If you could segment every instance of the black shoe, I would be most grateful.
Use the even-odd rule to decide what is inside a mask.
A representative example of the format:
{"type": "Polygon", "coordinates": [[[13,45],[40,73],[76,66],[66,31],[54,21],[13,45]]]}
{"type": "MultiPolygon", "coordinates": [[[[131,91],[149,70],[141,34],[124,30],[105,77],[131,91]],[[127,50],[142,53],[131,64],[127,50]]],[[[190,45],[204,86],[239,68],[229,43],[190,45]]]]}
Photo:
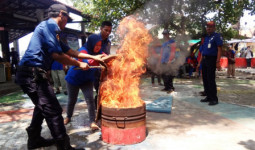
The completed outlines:
{"type": "Polygon", "coordinates": [[[42,137],[41,136],[41,127],[35,128],[31,127],[27,127],[29,128],[26,128],[28,136],[27,147],[30,150],[30,149],[34,149],[42,147],[47,147],[52,145],[55,144],[55,140],[53,139],[45,139],[42,137]]]}
{"type": "Polygon", "coordinates": [[[210,101],[208,105],[213,106],[213,105],[217,105],[218,103],[218,101],[210,101]]]}
{"type": "Polygon", "coordinates": [[[200,100],[200,102],[208,102],[210,101],[206,98],[208,97],[205,98],[200,100]]]}
{"type": "Polygon", "coordinates": [[[64,91],[64,94],[67,95],[68,95],[67,91],[64,91]]]}
{"type": "Polygon", "coordinates": [[[55,144],[55,140],[53,139],[44,139],[43,137],[39,137],[37,138],[36,138],[32,140],[33,139],[28,139],[27,146],[28,150],[35,149],[43,147],[48,147],[55,144]]]}

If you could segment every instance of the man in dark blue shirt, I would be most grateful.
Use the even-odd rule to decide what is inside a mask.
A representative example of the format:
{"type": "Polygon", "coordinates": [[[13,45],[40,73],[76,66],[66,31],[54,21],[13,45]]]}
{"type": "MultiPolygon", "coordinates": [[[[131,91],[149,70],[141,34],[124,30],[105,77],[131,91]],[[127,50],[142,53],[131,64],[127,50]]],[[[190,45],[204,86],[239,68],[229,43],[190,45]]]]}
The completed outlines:
{"type": "Polygon", "coordinates": [[[204,42],[200,49],[201,49],[202,53],[202,73],[204,89],[205,95],[208,96],[200,101],[203,102],[209,102],[209,105],[214,105],[218,104],[217,90],[215,78],[215,74],[216,68],[219,70],[221,69],[220,65],[220,61],[222,50],[223,41],[221,35],[215,32],[215,22],[211,21],[207,23],[207,29],[206,27],[207,34],[205,38],[204,37],[204,42]]]}
{"type": "Polygon", "coordinates": [[[67,8],[61,4],[52,4],[49,9],[49,19],[40,23],[35,29],[28,47],[21,61],[20,61],[16,76],[16,83],[20,85],[22,89],[31,99],[35,106],[32,119],[30,126],[26,129],[28,134],[28,141],[27,145],[28,149],[32,149],[49,146],[56,142],[57,148],[59,150],[69,150],[73,149],[70,144],[70,140],[65,128],[62,115],[62,109],[55,95],[52,87],[47,79],[46,73],[50,70],[53,59],[63,64],[77,66],[85,70],[90,69],[87,63],[80,62],[70,57],[73,57],[83,59],[93,59],[102,62],[101,55],[94,56],[78,52],[71,49],[60,41],[60,31],[64,29],[66,24],[71,18],[69,17],[67,8]],[[42,127],[41,126],[45,118],[54,140],[47,140],[40,136],[42,127]]]}
{"type": "MultiPolygon", "coordinates": [[[[112,28],[112,23],[109,21],[103,21],[100,28],[101,32],[98,34],[101,36],[102,40],[102,49],[103,53],[104,53],[108,55],[110,54],[111,42],[109,39],[109,35],[111,34],[112,28]]],[[[99,69],[98,68],[95,72],[95,74],[94,87],[96,91],[95,100],[95,105],[97,108],[97,102],[99,90],[100,78],[101,74],[101,70],[99,69]]]]}
{"type": "Polygon", "coordinates": [[[162,77],[164,84],[164,88],[160,91],[165,91],[169,94],[173,92],[174,92],[175,89],[173,85],[173,81],[175,73],[170,69],[171,64],[174,60],[176,56],[175,53],[176,53],[175,42],[174,40],[169,37],[169,31],[165,29],[162,33],[163,34],[163,38],[165,42],[162,44],[161,53],[161,59],[160,61],[163,68],[166,68],[162,70],[162,77]]]}

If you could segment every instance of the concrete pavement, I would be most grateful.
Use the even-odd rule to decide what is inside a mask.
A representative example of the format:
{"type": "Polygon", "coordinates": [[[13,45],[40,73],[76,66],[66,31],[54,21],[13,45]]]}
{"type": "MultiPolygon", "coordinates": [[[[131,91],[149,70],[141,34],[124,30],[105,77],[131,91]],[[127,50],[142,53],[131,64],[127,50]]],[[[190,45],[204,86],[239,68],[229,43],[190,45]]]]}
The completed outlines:
{"type": "MultiPolygon", "coordinates": [[[[85,102],[80,94],[80,100],[76,107],[73,120],[70,124],[66,126],[71,139],[71,143],[76,147],[88,150],[168,150],[172,149],[177,150],[255,150],[255,107],[246,105],[229,103],[227,99],[235,99],[241,101],[243,96],[247,99],[253,100],[255,96],[255,88],[254,83],[248,80],[236,79],[227,79],[223,76],[217,79],[219,89],[218,93],[220,103],[215,106],[209,106],[205,103],[199,102],[202,97],[197,94],[202,90],[201,80],[197,79],[176,79],[174,84],[176,92],[172,93],[173,99],[172,114],[162,113],[147,112],[146,119],[146,125],[148,134],[145,140],[138,144],[122,146],[108,144],[101,141],[101,132],[91,132],[89,128],[88,119],[88,114],[85,102]],[[246,93],[244,89],[250,89],[246,93]]],[[[7,150],[26,150],[26,145],[27,135],[24,129],[29,125],[32,112],[32,103],[28,100],[23,104],[15,107],[15,111],[1,108],[0,117],[0,149],[7,150]]],[[[158,98],[169,95],[160,91],[161,86],[152,87],[150,83],[150,78],[142,78],[140,89],[142,98],[147,104],[158,98]]],[[[62,94],[57,96],[64,108],[68,99],[62,94]]],[[[50,137],[49,130],[44,122],[42,135],[45,137],[50,137]]],[[[41,148],[47,150],[56,150],[54,146],[46,148],[41,148]]]]}

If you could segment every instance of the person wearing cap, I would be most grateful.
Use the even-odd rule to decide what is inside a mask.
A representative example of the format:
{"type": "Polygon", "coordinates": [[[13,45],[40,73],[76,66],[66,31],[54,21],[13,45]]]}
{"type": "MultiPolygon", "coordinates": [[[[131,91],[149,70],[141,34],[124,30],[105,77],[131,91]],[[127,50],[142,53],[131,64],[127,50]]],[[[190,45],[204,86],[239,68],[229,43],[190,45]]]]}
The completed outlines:
{"type": "Polygon", "coordinates": [[[202,54],[202,72],[204,91],[206,96],[205,98],[200,100],[202,102],[208,102],[210,106],[218,104],[217,90],[215,78],[215,74],[216,68],[219,70],[221,69],[220,62],[223,42],[222,37],[220,34],[215,32],[216,29],[215,24],[213,21],[209,21],[211,22],[207,22],[206,27],[207,34],[204,39],[204,41],[200,48],[201,48],[202,54]]]}
{"type": "Polygon", "coordinates": [[[69,150],[73,149],[70,143],[70,139],[66,132],[62,115],[62,109],[58,100],[57,99],[53,89],[47,78],[47,71],[51,70],[51,65],[54,59],[55,60],[63,64],[77,66],[84,70],[90,69],[87,63],[81,62],[71,58],[72,57],[83,59],[93,59],[102,63],[103,64],[102,55],[97,55],[93,56],[88,54],[81,53],[71,49],[60,40],[60,33],[65,27],[68,21],[71,21],[67,8],[61,4],[54,4],[50,6],[48,14],[49,19],[41,22],[35,29],[27,49],[19,64],[16,75],[15,81],[30,98],[35,106],[30,126],[26,128],[28,135],[28,140],[27,145],[28,149],[32,149],[49,146],[56,143],[58,150],[69,150]],[[45,139],[41,136],[42,124],[44,119],[45,119],[52,135],[53,139],[45,139]]]}
{"type": "Polygon", "coordinates": [[[175,58],[175,41],[169,37],[169,31],[165,29],[162,33],[163,35],[164,43],[162,44],[161,51],[161,57],[160,61],[162,65],[162,68],[167,68],[167,70],[163,70],[162,73],[162,77],[164,84],[164,88],[160,91],[165,91],[169,94],[173,92],[175,89],[173,85],[174,73],[168,70],[169,66],[175,58]]]}

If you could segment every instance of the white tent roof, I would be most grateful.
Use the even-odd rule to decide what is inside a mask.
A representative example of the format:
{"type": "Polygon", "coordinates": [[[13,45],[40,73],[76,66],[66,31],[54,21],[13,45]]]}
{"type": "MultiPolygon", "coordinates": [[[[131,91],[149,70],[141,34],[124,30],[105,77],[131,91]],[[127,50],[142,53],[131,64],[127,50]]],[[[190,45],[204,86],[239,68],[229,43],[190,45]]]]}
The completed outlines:
{"type": "Polygon", "coordinates": [[[234,39],[226,42],[229,43],[255,43],[255,39],[253,38],[251,39],[245,39],[239,40],[241,39],[234,39]]]}

